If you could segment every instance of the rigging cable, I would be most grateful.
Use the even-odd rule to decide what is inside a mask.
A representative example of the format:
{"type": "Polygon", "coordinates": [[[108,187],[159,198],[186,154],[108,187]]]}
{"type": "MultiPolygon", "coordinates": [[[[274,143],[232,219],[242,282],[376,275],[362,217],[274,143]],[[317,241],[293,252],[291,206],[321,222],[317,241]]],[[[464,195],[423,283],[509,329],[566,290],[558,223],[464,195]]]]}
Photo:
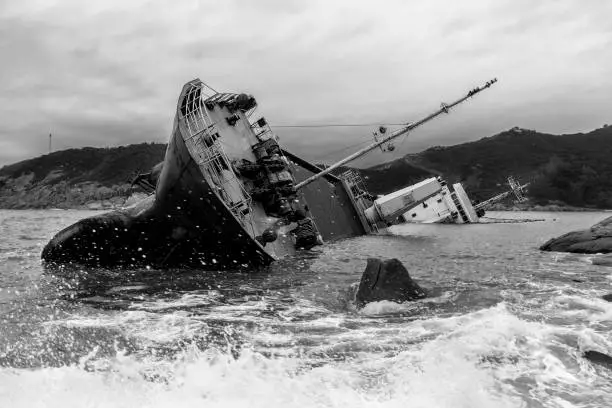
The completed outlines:
{"type": "MultiPolygon", "coordinates": [[[[358,123],[336,124],[300,124],[274,125],[270,124],[270,128],[318,128],[341,127],[368,127],[391,126],[405,126],[411,122],[403,123],[382,123],[358,123]]],[[[324,155],[319,157],[317,160],[321,160],[329,157],[335,154],[343,152],[351,148],[354,148],[370,142],[370,136],[368,139],[356,144],[352,144],[340,149],[329,152],[324,155]]],[[[405,141],[407,137],[404,134],[400,147],[405,141]]],[[[396,156],[397,152],[393,154],[396,156]]]]}
{"type": "MultiPolygon", "coordinates": [[[[339,127],[367,127],[390,126],[404,126],[408,123],[361,123],[357,124],[313,124],[309,125],[305,124],[283,125],[271,125],[270,123],[270,128],[316,128],[339,127]]],[[[329,152],[322,156],[319,156],[318,160],[324,159],[337,153],[340,153],[352,148],[358,147],[362,145],[370,142],[371,137],[367,136],[367,140],[357,143],[346,146],[346,147],[329,152]]]]}

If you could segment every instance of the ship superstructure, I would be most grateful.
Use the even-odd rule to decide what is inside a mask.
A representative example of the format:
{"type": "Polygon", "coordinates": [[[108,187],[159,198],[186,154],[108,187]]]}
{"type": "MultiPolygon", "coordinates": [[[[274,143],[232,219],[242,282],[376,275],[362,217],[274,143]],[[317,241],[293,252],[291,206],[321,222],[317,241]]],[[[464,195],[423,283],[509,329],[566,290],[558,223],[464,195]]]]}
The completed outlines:
{"type": "Polygon", "coordinates": [[[514,177],[510,176],[508,182],[510,189],[478,204],[474,204],[461,183],[454,183],[451,188],[441,177],[432,177],[378,198],[373,201],[372,206],[365,210],[365,214],[368,219],[380,226],[407,223],[441,223],[464,224],[478,223],[488,207],[509,197],[514,195],[517,202],[525,202],[524,191],[528,184],[520,184],[514,177]]]}
{"type": "MultiPolygon", "coordinates": [[[[473,223],[478,222],[479,217],[465,191],[460,183],[454,184],[451,189],[441,177],[431,177],[415,184],[403,188],[388,194],[373,199],[367,203],[363,213],[369,224],[376,226],[375,230],[399,223],[473,223]]],[[[369,196],[367,192],[362,193],[369,196]]]]}
{"type": "Polygon", "coordinates": [[[400,222],[435,223],[452,223],[461,224],[474,223],[478,222],[481,215],[477,212],[467,194],[461,183],[454,183],[451,189],[444,180],[437,178],[440,185],[439,190],[426,200],[405,212],[400,218],[400,222]]]}

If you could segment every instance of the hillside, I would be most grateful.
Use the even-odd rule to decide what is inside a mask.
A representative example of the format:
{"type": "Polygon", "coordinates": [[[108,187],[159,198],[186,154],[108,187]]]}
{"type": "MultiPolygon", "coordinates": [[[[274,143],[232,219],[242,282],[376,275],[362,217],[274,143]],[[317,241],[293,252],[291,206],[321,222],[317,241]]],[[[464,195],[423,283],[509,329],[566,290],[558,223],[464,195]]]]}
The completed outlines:
{"type": "Polygon", "coordinates": [[[440,174],[433,171],[429,171],[410,162],[405,160],[398,160],[386,163],[365,169],[359,169],[369,191],[374,194],[386,194],[411,184],[414,184],[426,178],[438,175],[440,174]]]}
{"type": "Polygon", "coordinates": [[[121,204],[133,192],[128,182],[135,173],[148,170],[163,159],[167,145],[161,144],[144,143],[140,144],[110,148],[92,148],[72,149],[56,152],[0,168],[0,208],[49,208],[110,207],[121,204]]]}
{"type": "MultiPolygon", "coordinates": [[[[411,184],[414,184],[426,178],[439,175],[440,173],[422,168],[403,160],[396,160],[394,161],[385,163],[365,169],[360,168],[358,169],[345,166],[341,166],[330,172],[335,176],[340,177],[348,170],[357,170],[361,175],[369,192],[378,195],[386,194],[411,184]]],[[[326,164],[317,163],[316,165],[321,168],[327,168],[326,164]]]]}
{"type": "MultiPolygon", "coordinates": [[[[517,177],[523,182],[532,181],[528,194],[535,204],[559,203],[579,207],[612,208],[612,125],[585,134],[553,135],[516,128],[474,142],[445,147],[434,147],[417,154],[412,154],[391,162],[360,170],[370,191],[375,194],[384,194],[434,175],[441,175],[450,182],[462,181],[475,202],[484,200],[506,189],[506,179],[509,174],[517,177]]],[[[110,207],[121,204],[133,192],[128,181],[137,171],[145,172],[164,158],[166,144],[142,144],[111,148],[90,148],[65,150],[0,168],[0,208],[49,208],[110,207]]]]}
{"type": "Polygon", "coordinates": [[[442,174],[450,181],[462,181],[475,201],[486,199],[503,189],[507,175],[514,175],[523,182],[532,181],[528,194],[536,204],[543,204],[558,201],[571,205],[601,208],[612,208],[612,125],[585,134],[549,135],[530,130],[515,128],[491,137],[484,138],[474,142],[446,147],[434,147],[417,154],[404,156],[400,161],[425,168],[434,169],[442,174]]]}

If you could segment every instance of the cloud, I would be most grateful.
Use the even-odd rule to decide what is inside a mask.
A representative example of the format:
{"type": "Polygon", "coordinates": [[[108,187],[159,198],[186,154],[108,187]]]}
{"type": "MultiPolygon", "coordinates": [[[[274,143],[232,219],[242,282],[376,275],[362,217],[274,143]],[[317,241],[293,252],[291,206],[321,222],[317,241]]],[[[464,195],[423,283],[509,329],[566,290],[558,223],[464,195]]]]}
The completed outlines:
{"type": "MultiPolygon", "coordinates": [[[[414,1],[238,1],[151,1],[5,0],[0,6],[0,165],[47,152],[47,134],[52,131],[56,147],[100,146],[168,140],[177,96],[183,83],[197,76],[218,90],[251,92],[258,98],[261,112],[274,124],[409,122],[436,109],[441,101],[450,101],[474,86],[497,75],[500,83],[447,117],[425,126],[398,145],[397,155],[439,144],[452,144],[487,136],[516,125],[552,133],[583,131],[611,122],[608,100],[612,90],[612,59],[609,54],[612,43],[612,2],[591,0],[588,7],[578,0],[542,1],[514,0],[457,2],[452,0],[414,1]]],[[[370,128],[277,129],[284,143],[297,153],[315,159],[369,139],[370,128]]],[[[367,164],[390,158],[372,154],[367,164]]],[[[326,159],[338,159],[345,151],[326,159]]]]}

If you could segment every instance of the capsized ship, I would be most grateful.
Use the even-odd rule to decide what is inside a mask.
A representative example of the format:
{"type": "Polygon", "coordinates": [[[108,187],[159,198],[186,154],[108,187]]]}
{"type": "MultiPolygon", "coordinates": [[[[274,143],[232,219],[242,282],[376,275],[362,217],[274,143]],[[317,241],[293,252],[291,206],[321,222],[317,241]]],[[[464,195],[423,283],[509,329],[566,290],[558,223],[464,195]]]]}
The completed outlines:
{"type": "MultiPolygon", "coordinates": [[[[381,223],[368,217],[367,211],[373,204],[372,198],[349,177],[339,178],[330,173],[337,168],[445,113],[493,84],[494,80],[470,91],[463,97],[418,121],[406,125],[378,141],[323,170],[282,148],[265,118],[255,115],[257,104],[253,97],[245,94],[219,93],[197,79],[184,85],[177,103],[173,128],[163,163],[155,167],[150,174],[140,179],[154,192],[149,197],[130,207],[81,220],[56,234],[43,250],[42,257],[45,262],[59,264],[73,263],[106,267],[139,266],[163,267],[188,266],[211,270],[259,267],[293,254],[299,249],[312,247],[323,242],[377,231],[381,223]]],[[[405,201],[404,211],[414,202],[405,201]]]]}
{"type": "Polygon", "coordinates": [[[257,104],[254,98],[245,94],[218,93],[197,78],[184,86],[178,99],[173,128],[163,164],[157,165],[143,182],[155,187],[154,194],[133,206],[82,220],[61,231],[47,244],[42,253],[43,260],[50,263],[72,263],[109,267],[143,265],[156,267],[191,266],[205,269],[248,268],[266,265],[274,260],[294,253],[300,247],[308,248],[320,242],[364,234],[364,229],[349,196],[340,179],[332,175],[319,178],[298,191],[295,187],[296,183],[319,172],[319,168],[282,149],[264,117],[255,117],[257,104]]]}
{"type": "Polygon", "coordinates": [[[388,224],[393,224],[409,222],[424,223],[473,223],[478,222],[479,216],[484,215],[484,211],[478,213],[474,208],[463,187],[460,183],[454,183],[452,190],[448,187],[447,183],[439,177],[432,177],[415,184],[396,191],[378,198],[374,201],[373,206],[366,211],[366,216],[372,220],[383,221],[388,224]]]}
{"type": "MultiPolygon", "coordinates": [[[[524,190],[530,183],[521,185],[514,177],[510,176],[508,182],[510,189],[478,204],[474,204],[461,183],[454,183],[451,188],[441,177],[431,177],[420,182],[374,199],[371,207],[365,210],[365,214],[369,221],[381,225],[390,225],[406,223],[418,223],[431,224],[435,223],[464,224],[478,223],[485,214],[485,210],[492,205],[514,195],[516,202],[525,202],[524,190]]],[[[360,175],[352,175],[352,179],[359,179],[360,175]]]]}

